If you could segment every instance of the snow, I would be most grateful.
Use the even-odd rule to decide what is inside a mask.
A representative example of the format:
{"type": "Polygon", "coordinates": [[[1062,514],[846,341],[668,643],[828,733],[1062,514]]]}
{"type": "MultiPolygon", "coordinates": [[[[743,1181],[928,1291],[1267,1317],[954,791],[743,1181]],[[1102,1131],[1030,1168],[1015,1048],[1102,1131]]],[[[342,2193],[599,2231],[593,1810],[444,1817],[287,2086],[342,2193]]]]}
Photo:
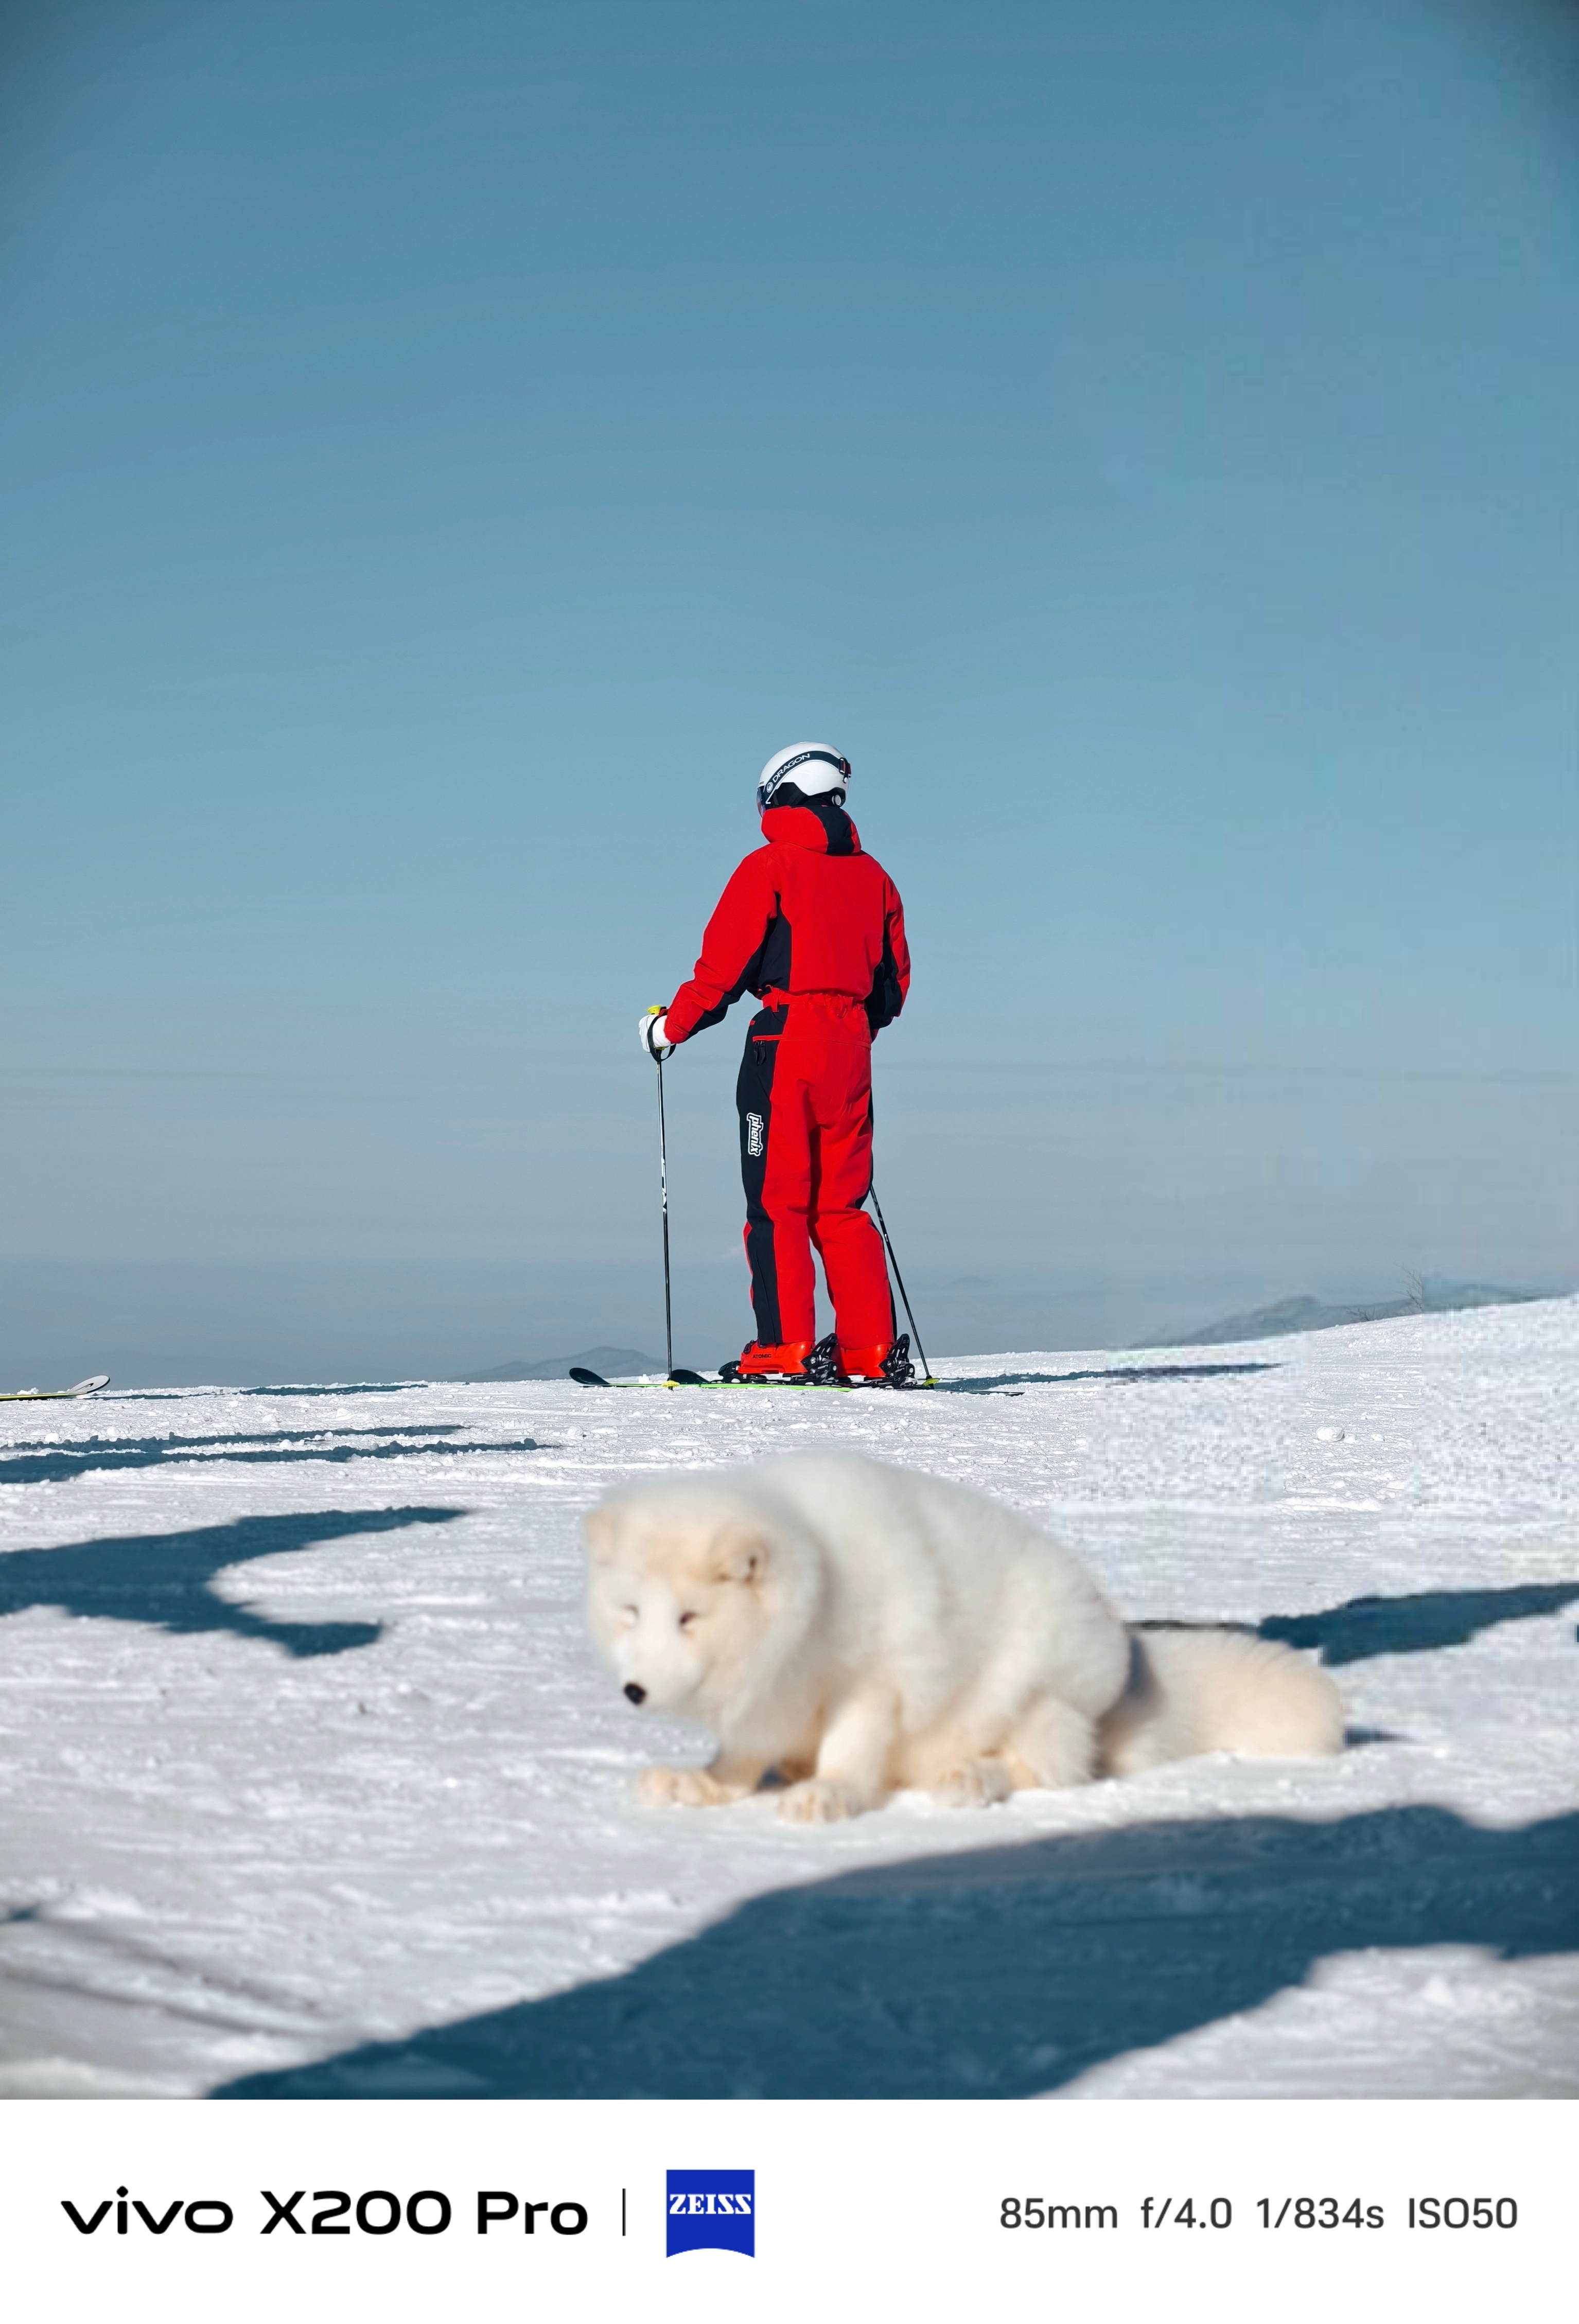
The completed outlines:
{"type": "Polygon", "coordinates": [[[1528,2097],[1579,2093],[1579,1757],[1574,1748],[1579,1299],[1374,1323],[1205,1351],[1003,1355],[941,1364],[945,1393],[808,1397],[768,1390],[602,1393],[556,1381],[171,1392],[0,1409],[0,2092],[14,2096],[581,2096],[1528,2097]],[[1248,1622],[1328,1651],[1357,1739],[1336,1763],[1186,1762],[1143,1777],[953,1813],[916,1796],[832,1829],[780,1824],[770,1794],[724,1811],[642,1810],[628,1786],[651,1758],[706,1756],[704,1738],[633,1712],[593,1658],[581,1625],[577,1518],[612,1480],[633,1472],[843,1445],[975,1483],[1068,1537],[1129,1615],[1248,1622]]]}

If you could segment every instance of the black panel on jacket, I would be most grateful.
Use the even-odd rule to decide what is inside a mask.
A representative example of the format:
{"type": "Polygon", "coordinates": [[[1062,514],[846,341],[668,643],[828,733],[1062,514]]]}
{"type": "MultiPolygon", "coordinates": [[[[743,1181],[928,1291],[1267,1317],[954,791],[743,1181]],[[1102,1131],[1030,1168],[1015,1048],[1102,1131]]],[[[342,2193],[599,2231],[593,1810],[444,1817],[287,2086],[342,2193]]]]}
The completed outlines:
{"type": "Polygon", "coordinates": [[[863,1004],[870,1029],[873,1035],[898,1018],[902,1008],[904,998],[890,939],[885,932],[882,958],[874,975],[872,990],[863,1004]]]}
{"type": "Polygon", "coordinates": [[[699,1017],[692,1035],[722,1021],[730,1007],[748,990],[756,994],[772,989],[788,990],[791,962],[791,927],[781,912],[771,921],[762,940],[733,988],[715,1008],[699,1017]]]}
{"type": "Polygon", "coordinates": [[[845,812],[825,798],[815,798],[806,801],[807,807],[822,825],[826,840],[826,852],[831,856],[850,855],[855,853],[853,825],[845,812]]]}

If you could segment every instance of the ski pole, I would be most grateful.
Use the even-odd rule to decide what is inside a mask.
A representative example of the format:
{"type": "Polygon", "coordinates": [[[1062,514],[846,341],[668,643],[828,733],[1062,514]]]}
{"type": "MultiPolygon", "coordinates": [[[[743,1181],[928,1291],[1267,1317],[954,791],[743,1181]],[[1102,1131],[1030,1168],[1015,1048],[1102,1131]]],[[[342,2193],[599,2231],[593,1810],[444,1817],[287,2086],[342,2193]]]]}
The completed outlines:
{"type": "Polygon", "coordinates": [[[660,1136],[660,1193],[664,1284],[667,1371],[672,1377],[673,1370],[669,1243],[667,1186],[666,1136],[662,1059],[656,1056],[660,1136]]]}
{"type": "Polygon", "coordinates": [[[897,1259],[876,1193],[874,1183],[869,1187],[869,1193],[915,1342],[917,1352],[920,1356],[924,1384],[935,1384],[906,1291],[897,1259]]]}

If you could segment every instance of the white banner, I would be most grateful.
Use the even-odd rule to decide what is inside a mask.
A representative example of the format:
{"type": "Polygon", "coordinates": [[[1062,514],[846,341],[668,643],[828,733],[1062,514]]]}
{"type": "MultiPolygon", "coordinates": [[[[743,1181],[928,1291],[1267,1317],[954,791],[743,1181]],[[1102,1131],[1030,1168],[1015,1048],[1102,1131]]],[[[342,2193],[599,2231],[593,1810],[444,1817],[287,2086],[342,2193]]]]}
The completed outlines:
{"type": "Polygon", "coordinates": [[[223,2315],[227,2324],[431,2317],[457,2301],[468,2319],[615,2313],[642,2319],[805,2317],[809,2301],[830,2319],[976,2315],[989,2301],[1054,2317],[1081,2301],[1155,2317],[1239,2314],[1255,2298],[1283,2319],[1375,2315],[1392,2302],[1445,2324],[1562,2281],[1569,2264],[1574,2116],[1570,2102],[908,2102],[244,2101],[221,2105],[133,2100],[14,2104],[5,2115],[1,2222],[10,2314],[168,2324],[223,2315]]]}

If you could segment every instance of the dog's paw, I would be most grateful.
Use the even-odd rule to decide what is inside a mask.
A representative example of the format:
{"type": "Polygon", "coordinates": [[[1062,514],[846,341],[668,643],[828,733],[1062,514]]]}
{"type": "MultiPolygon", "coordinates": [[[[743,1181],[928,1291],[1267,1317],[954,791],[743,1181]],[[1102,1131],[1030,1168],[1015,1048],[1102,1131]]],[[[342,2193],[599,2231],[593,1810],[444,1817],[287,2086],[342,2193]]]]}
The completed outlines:
{"type": "Polygon", "coordinates": [[[742,1795],[737,1788],[733,1789],[721,1784],[706,1768],[679,1768],[655,1766],[645,1769],[636,1783],[636,1797],[646,1805],[706,1806],[723,1803],[742,1795]]]}
{"type": "Polygon", "coordinates": [[[794,1784],[780,1795],[778,1813],[786,1820],[808,1823],[828,1823],[861,1813],[863,1803],[848,1787],[829,1779],[816,1777],[794,1784]]]}
{"type": "Polygon", "coordinates": [[[968,1761],[948,1773],[933,1788],[933,1797],[942,1805],[958,1808],[980,1808],[1001,1802],[1011,1794],[1014,1785],[1009,1770],[1002,1759],[988,1757],[968,1761]]]}

